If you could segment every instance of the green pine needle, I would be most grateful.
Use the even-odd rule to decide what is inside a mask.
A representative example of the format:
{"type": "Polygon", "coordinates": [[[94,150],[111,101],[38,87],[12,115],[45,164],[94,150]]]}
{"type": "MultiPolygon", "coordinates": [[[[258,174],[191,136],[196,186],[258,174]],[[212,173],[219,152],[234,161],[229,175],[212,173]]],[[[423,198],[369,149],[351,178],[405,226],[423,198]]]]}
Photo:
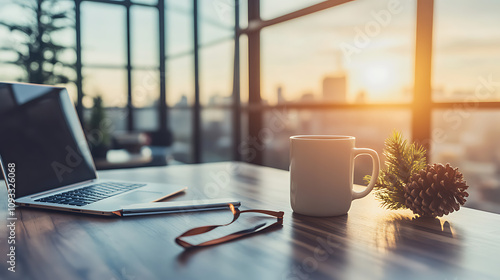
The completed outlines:
{"type": "MultiPolygon", "coordinates": [[[[425,168],[426,164],[426,151],[424,147],[414,143],[410,144],[403,137],[401,132],[394,131],[390,137],[385,140],[385,145],[384,152],[386,169],[381,171],[374,187],[376,198],[381,201],[382,207],[392,210],[402,209],[406,208],[404,196],[404,188],[413,173],[425,168]]],[[[366,174],[364,181],[368,184],[372,176],[366,174]]]]}

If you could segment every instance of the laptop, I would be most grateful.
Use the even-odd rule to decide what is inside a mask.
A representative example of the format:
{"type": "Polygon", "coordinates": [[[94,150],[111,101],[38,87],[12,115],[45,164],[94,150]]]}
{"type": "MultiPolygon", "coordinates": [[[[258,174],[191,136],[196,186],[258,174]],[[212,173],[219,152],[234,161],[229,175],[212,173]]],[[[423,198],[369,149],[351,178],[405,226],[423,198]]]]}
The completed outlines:
{"type": "Polygon", "coordinates": [[[13,83],[0,83],[0,164],[3,176],[10,194],[15,192],[15,204],[22,206],[109,216],[128,205],[150,202],[184,191],[185,187],[177,185],[103,180],[98,178],[88,144],[73,104],[65,88],[40,85],[13,83]]]}

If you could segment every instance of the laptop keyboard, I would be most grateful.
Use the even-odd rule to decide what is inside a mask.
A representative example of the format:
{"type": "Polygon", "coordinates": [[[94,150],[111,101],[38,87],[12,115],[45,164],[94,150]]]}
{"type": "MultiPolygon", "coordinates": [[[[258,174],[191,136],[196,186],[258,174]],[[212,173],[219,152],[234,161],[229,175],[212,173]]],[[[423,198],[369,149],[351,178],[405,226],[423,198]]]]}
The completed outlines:
{"type": "Polygon", "coordinates": [[[61,204],[76,206],[84,206],[89,204],[95,202],[126,192],[133,190],[140,187],[145,186],[145,184],[116,183],[113,182],[106,182],[92,185],[77,189],[65,192],[42,198],[34,200],[38,202],[43,202],[61,204]]]}

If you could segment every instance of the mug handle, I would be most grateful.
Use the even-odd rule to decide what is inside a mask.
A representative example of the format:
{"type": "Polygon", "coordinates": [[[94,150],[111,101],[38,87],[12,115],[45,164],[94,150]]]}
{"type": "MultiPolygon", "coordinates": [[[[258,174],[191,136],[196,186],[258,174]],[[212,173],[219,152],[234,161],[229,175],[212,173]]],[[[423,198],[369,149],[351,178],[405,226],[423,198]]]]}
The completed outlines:
{"type": "Polygon", "coordinates": [[[377,180],[379,174],[380,168],[379,157],[376,151],[375,151],[371,149],[363,148],[353,148],[353,157],[355,158],[360,155],[364,155],[363,154],[371,156],[373,164],[371,179],[366,189],[360,192],[352,191],[352,200],[362,198],[369,194],[373,188],[377,180]]]}

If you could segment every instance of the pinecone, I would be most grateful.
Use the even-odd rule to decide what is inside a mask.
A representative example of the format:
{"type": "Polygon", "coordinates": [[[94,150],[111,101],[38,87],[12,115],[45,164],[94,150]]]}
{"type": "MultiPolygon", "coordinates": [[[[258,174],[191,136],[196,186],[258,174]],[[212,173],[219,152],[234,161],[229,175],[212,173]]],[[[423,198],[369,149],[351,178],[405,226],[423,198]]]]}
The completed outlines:
{"type": "Polygon", "coordinates": [[[440,217],[459,210],[460,206],[464,204],[468,195],[466,190],[468,187],[463,179],[463,175],[457,168],[453,169],[449,164],[444,165],[440,164],[427,165],[427,167],[415,173],[411,176],[409,181],[405,186],[404,191],[405,205],[416,214],[423,216],[440,217]]]}

